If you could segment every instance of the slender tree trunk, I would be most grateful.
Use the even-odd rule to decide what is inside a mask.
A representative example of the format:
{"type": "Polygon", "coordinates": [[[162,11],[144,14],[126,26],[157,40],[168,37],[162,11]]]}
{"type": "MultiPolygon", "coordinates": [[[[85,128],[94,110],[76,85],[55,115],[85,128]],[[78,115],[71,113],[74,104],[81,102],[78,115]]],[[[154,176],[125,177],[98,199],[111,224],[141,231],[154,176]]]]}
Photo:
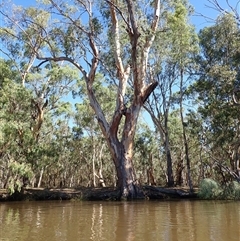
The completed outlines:
{"type": "Polygon", "coordinates": [[[178,186],[182,186],[183,180],[183,175],[182,177],[183,173],[184,165],[183,166],[184,158],[182,154],[181,153],[181,158],[177,161],[176,176],[176,185],[178,186]]]}
{"type": "Polygon", "coordinates": [[[106,185],[104,181],[104,179],[102,173],[102,168],[100,168],[99,173],[99,182],[102,187],[106,187],[106,185]]]}
{"type": "Polygon", "coordinates": [[[183,140],[185,153],[186,162],[187,172],[188,186],[189,184],[190,192],[194,191],[193,190],[193,186],[191,176],[190,160],[189,155],[189,150],[188,143],[186,135],[185,125],[184,125],[183,108],[183,70],[181,70],[180,83],[180,112],[182,127],[183,140]]]}
{"type": "Polygon", "coordinates": [[[156,185],[156,184],[153,171],[154,170],[153,163],[153,157],[151,152],[149,155],[149,166],[147,170],[147,184],[150,185],[156,185]]]}
{"type": "Polygon", "coordinates": [[[202,152],[203,148],[202,144],[201,144],[199,156],[200,160],[200,170],[198,178],[198,183],[199,185],[202,179],[203,181],[205,173],[204,172],[204,165],[202,156],[202,152]]]}
{"type": "Polygon", "coordinates": [[[190,165],[189,150],[186,136],[185,129],[183,126],[183,137],[185,152],[186,163],[187,169],[187,175],[188,183],[190,190],[191,193],[193,190],[193,186],[191,176],[191,170],[190,165]]]}
{"type": "MultiPolygon", "coordinates": [[[[163,95],[164,114],[164,124],[160,119],[160,118],[156,116],[150,104],[149,103],[150,107],[148,107],[145,105],[144,107],[150,115],[153,121],[159,132],[161,139],[162,141],[163,139],[163,145],[166,155],[167,168],[166,179],[167,185],[170,187],[174,186],[174,182],[172,166],[172,161],[170,145],[169,141],[168,126],[168,112],[169,106],[166,109],[166,101],[164,96],[163,95]]],[[[153,98],[155,99],[155,103],[157,103],[158,102],[156,97],[153,93],[153,98]]],[[[158,116],[160,116],[160,113],[157,107],[157,110],[158,116]]],[[[169,105],[170,102],[167,104],[169,105]]]]}
{"type": "Polygon", "coordinates": [[[69,184],[69,187],[73,187],[73,180],[74,178],[72,174],[71,176],[69,184]]]}
{"type": "Polygon", "coordinates": [[[96,175],[97,177],[96,168],[95,162],[96,154],[96,147],[94,137],[92,136],[93,149],[92,152],[92,167],[93,181],[92,179],[93,183],[93,187],[96,187],[97,186],[96,181],[96,175]]]}
{"type": "Polygon", "coordinates": [[[96,184],[96,175],[95,160],[95,155],[94,153],[92,160],[92,165],[93,179],[93,187],[94,187],[98,186],[96,184]]]}
{"type": "Polygon", "coordinates": [[[103,144],[100,151],[99,155],[100,167],[98,172],[99,176],[99,182],[102,187],[106,187],[106,184],[105,184],[102,172],[102,154],[104,146],[104,144],[103,144]]]}
{"type": "Polygon", "coordinates": [[[42,179],[44,171],[44,168],[41,168],[39,179],[37,187],[40,188],[41,186],[42,179]]]}
{"type": "Polygon", "coordinates": [[[172,166],[172,160],[171,153],[170,149],[169,142],[168,132],[166,130],[165,135],[165,144],[164,142],[165,147],[167,163],[167,176],[168,178],[167,183],[168,187],[172,187],[174,186],[174,182],[172,166]]]}

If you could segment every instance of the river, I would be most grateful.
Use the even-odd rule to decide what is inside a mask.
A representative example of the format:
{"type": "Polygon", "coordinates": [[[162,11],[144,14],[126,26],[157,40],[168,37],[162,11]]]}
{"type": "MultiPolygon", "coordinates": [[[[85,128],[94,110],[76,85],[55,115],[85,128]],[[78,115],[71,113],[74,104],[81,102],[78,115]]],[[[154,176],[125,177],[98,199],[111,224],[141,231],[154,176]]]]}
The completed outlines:
{"type": "Polygon", "coordinates": [[[179,201],[145,201],[117,202],[61,201],[44,201],[12,202],[0,203],[0,241],[86,241],[90,240],[97,241],[186,241],[240,241],[240,203],[236,201],[192,201],[183,200],[179,201]]]}

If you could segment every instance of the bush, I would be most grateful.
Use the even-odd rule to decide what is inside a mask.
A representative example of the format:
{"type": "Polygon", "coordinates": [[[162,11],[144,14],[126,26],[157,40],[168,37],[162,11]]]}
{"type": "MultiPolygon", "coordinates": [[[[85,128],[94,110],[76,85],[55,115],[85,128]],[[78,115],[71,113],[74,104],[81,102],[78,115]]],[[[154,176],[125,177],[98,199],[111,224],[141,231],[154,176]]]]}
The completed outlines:
{"type": "Polygon", "coordinates": [[[219,187],[221,186],[215,181],[211,179],[207,178],[208,179],[203,179],[201,183],[200,183],[198,196],[203,199],[220,199],[231,200],[235,199],[236,200],[240,200],[240,183],[234,181],[228,184],[223,187],[219,187]]]}
{"type": "Polygon", "coordinates": [[[225,199],[240,199],[240,184],[238,182],[234,181],[232,182],[227,186],[225,187],[224,192],[225,195],[224,196],[225,199]]]}
{"type": "Polygon", "coordinates": [[[233,183],[234,197],[236,199],[240,199],[240,183],[239,183],[235,181],[233,183]]]}
{"type": "Polygon", "coordinates": [[[201,198],[206,199],[216,199],[220,197],[223,191],[220,187],[218,183],[211,179],[207,178],[201,181],[199,188],[198,196],[201,198]]]}

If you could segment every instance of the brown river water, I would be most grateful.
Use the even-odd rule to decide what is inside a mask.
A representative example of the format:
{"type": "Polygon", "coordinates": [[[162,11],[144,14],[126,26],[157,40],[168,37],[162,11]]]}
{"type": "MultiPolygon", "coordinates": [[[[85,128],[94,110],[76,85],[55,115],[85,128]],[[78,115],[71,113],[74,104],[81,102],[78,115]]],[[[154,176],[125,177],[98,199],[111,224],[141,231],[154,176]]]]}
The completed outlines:
{"type": "Polygon", "coordinates": [[[13,202],[0,203],[0,241],[86,241],[90,240],[97,241],[169,241],[240,241],[240,202],[235,201],[182,201],[149,201],[127,202],[106,202],[71,201],[13,202]]]}

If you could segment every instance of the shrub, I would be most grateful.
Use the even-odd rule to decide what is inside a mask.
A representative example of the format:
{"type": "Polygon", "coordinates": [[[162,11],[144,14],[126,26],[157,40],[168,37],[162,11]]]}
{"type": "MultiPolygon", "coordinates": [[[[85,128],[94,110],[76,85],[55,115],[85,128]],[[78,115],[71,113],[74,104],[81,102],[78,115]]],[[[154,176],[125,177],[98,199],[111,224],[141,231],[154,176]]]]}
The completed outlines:
{"type": "Polygon", "coordinates": [[[240,184],[236,181],[234,181],[230,183],[228,187],[225,188],[228,190],[229,195],[226,197],[229,199],[240,199],[240,184]]]}
{"type": "Polygon", "coordinates": [[[211,179],[207,178],[201,181],[199,188],[198,196],[201,198],[206,199],[215,199],[219,198],[223,191],[220,187],[218,183],[211,179]]]}
{"type": "Polygon", "coordinates": [[[203,199],[218,199],[233,200],[231,199],[239,200],[240,198],[240,183],[234,181],[222,187],[215,181],[211,179],[207,178],[208,179],[203,179],[201,183],[200,184],[199,189],[198,196],[203,199]]]}

